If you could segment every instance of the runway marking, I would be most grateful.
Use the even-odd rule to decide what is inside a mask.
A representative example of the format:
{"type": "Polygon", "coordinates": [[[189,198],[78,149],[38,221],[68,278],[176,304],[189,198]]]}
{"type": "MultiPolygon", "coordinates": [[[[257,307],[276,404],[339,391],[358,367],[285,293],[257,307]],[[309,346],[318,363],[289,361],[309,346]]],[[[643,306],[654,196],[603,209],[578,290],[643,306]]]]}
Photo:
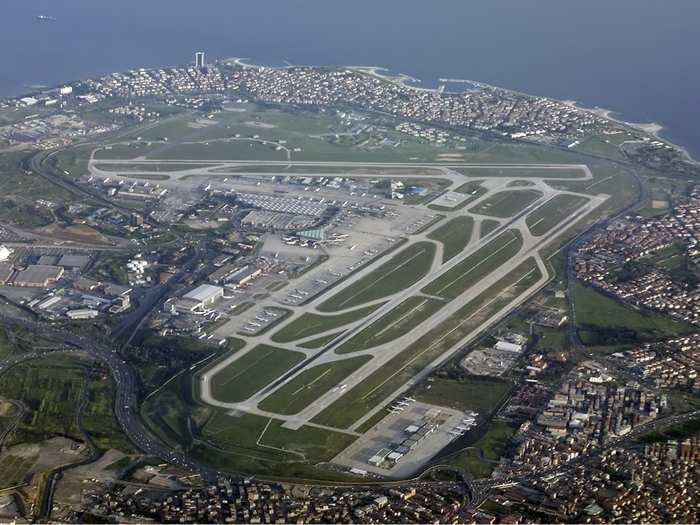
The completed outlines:
{"type": "Polygon", "coordinates": [[[387,326],[375,335],[377,337],[381,336],[382,334],[403,322],[403,320],[410,316],[416,311],[421,309],[428,302],[425,300],[413,308],[403,316],[387,326]]]}
{"type": "MultiPolygon", "coordinates": [[[[437,291],[437,294],[441,294],[455,283],[472,272],[474,270],[479,267],[486,262],[491,258],[496,255],[509,246],[513,242],[518,240],[517,236],[511,232],[513,238],[497,250],[490,254],[485,258],[465,272],[461,274],[452,281],[437,291]]],[[[445,273],[449,272],[451,270],[447,270],[445,273]]]]}
{"type": "MultiPolygon", "coordinates": [[[[236,379],[255,366],[265,359],[275,351],[271,350],[259,359],[247,367],[242,370],[237,374],[233,376],[228,380],[221,385],[223,386],[227,385],[232,381],[236,379]]],[[[231,363],[231,364],[235,363],[235,360],[231,363]]],[[[252,351],[255,349],[251,350],[252,351]]]]}
{"type": "Polygon", "coordinates": [[[364,401],[385,384],[401,372],[422,355],[431,350],[455,331],[461,328],[466,322],[470,320],[488,306],[498,299],[503,292],[512,288],[518,284],[536,270],[539,268],[537,267],[531,270],[516,282],[505,288],[489,301],[452,329],[434,342],[424,350],[416,355],[384,381],[361,398],[364,401]]]}
{"type": "MultiPolygon", "coordinates": [[[[350,297],[340,303],[339,302],[339,306],[343,306],[355,298],[363,293],[367,290],[375,285],[379,282],[391,275],[402,268],[406,265],[413,261],[413,260],[427,252],[427,249],[424,248],[419,252],[414,255],[410,258],[399,265],[389,272],[383,274],[377,279],[350,297]]],[[[341,291],[338,293],[342,293],[342,289],[341,291]]]]}
{"type": "Polygon", "coordinates": [[[329,368],[312,381],[307,384],[303,385],[291,394],[291,398],[292,397],[296,395],[303,390],[310,387],[326,375],[330,373],[332,369],[330,368],[329,368]]]}

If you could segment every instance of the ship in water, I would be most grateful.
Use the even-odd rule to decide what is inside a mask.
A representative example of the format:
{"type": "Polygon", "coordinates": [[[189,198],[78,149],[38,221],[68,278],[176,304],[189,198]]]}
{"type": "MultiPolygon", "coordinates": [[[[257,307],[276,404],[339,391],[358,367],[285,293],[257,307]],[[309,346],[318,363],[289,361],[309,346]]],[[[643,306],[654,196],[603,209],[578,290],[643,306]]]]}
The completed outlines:
{"type": "Polygon", "coordinates": [[[57,20],[55,17],[43,15],[39,15],[35,18],[40,21],[56,22],[57,20]]]}

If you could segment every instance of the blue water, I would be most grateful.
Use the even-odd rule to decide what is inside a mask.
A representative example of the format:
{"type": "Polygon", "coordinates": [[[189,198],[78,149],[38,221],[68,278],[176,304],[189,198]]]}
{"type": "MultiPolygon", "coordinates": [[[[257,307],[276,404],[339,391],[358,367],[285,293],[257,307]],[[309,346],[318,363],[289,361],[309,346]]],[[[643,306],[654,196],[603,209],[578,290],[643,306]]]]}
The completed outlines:
{"type": "Polygon", "coordinates": [[[683,146],[700,159],[700,69],[697,58],[700,51],[700,0],[277,0],[117,0],[4,0],[0,12],[0,96],[16,95],[36,84],[50,84],[132,68],[176,64],[191,61],[194,50],[203,49],[209,58],[248,57],[259,63],[378,65],[416,77],[433,86],[440,77],[473,79],[534,94],[576,100],[585,106],[609,108],[628,121],[657,122],[665,126],[664,137],[683,146]],[[58,22],[38,22],[35,15],[57,16],[58,22]]]}

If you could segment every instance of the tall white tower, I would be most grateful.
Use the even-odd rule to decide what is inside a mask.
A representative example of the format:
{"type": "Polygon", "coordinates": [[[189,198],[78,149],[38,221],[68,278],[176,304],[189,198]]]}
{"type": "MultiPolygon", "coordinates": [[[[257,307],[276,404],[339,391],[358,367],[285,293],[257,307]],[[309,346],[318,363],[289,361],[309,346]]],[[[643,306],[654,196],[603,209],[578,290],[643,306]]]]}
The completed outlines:
{"type": "Polygon", "coordinates": [[[199,51],[195,53],[195,66],[201,70],[204,66],[204,52],[200,51],[199,51]]]}

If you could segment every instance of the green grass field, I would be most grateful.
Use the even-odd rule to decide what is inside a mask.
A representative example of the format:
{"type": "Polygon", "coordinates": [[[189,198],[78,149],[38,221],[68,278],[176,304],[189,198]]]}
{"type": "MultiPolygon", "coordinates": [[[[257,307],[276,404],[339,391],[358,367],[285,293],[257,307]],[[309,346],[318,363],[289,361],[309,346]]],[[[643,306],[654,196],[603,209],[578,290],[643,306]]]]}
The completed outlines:
{"type": "Polygon", "coordinates": [[[530,178],[563,178],[570,179],[583,178],[585,175],[581,169],[572,166],[571,168],[566,167],[554,168],[530,167],[516,167],[512,168],[496,167],[483,167],[455,168],[455,171],[471,177],[504,177],[521,178],[525,179],[530,178]]]}
{"type": "Polygon", "coordinates": [[[542,193],[536,190],[524,189],[526,190],[512,190],[497,192],[469,210],[473,213],[501,218],[506,218],[514,216],[541,197],[542,193]]]}
{"type": "Polygon", "coordinates": [[[517,426],[501,421],[492,421],[488,430],[473,446],[449,458],[447,463],[456,467],[461,468],[476,479],[489,477],[493,471],[511,439],[517,430],[517,426]]]}
{"type": "Polygon", "coordinates": [[[259,403],[259,408],[267,411],[285,415],[297,414],[358,369],[373,358],[371,356],[359,356],[316,366],[306,370],[259,403]]]}
{"type": "Polygon", "coordinates": [[[215,413],[200,433],[200,441],[192,447],[190,455],[195,459],[214,465],[219,469],[251,474],[261,474],[289,479],[297,478],[310,479],[347,479],[343,475],[322,467],[319,463],[328,461],[349,445],[356,439],[353,435],[307,426],[303,426],[297,430],[282,428],[282,421],[249,414],[240,414],[232,415],[222,410],[215,413]]]}
{"type": "Polygon", "coordinates": [[[321,348],[328,344],[333,340],[341,335],[344,331],[339,331],[331,334],[314,339],[297,345],[298,347],[308,349],[314,349],[321,348]]]}
{"type": "Polygon", "coordinates": [[[511,385],[503,380],[497,379],[474,377],[469,377],[457,380],[434,377],[423,383],[411,394],[419,401],[456,409],[462,411],[473,410],[482,415],[488,415],[499,406],[511,389],[511,385]]]}
{"type": "Polygon", "coordinates": [[[495,230],[500,226],[500,222],[495,220],[487,219],[483,219],[481,222],[480,235],[480,239],[486,236],[490,233],[495,230]]]}
{"type": "Polygon", "coordinates": [[[304,353],[275,348],[265,345],[258,345],[238,359],[233,362],[213,376],[211,383],[211,390],[213,397],[220,401],[229,402],[239,402],[246,399],[296,365],[302,362],[305,358],[304,353]]]}
{"type": "Polygon", "coordinates": [[[423,293],[448,299],[455,299],[480,280],[516,255],[522,247],[522,235],[516,230],[510,230],[503,233],[475,252],[442,274],[422,289],[423,293]]]}
{"type": "Polygon", "coordinates": [[[474,222],[471,217],[463,216],[453,218],[429,234],[428,238],[441,242],[444,246],[443,257],[443,262],[445,262],[463,251],[471,238],[474,222]]]}
{"type": "Polygon", "coordinates": [[[576,310],[576,321],[580,336],[585,344],[603,350],[607,346],[615,346],[676,337],[692,333],[697,330],[690,324],[674,320],[664,315],[632,308],[622,304],[617,301],[579,283],[574,283],[574,299],[576,310]]]}
{"type": "Polygon", "coordinates": [[[114,391],[112,381],[102,381],[102,376],[91,371],[92,361],[58,354],[38,361],[25,362],[9,369],[0,376],[0,392],[6,397],[22,401],[29,409],[28,415],[20,421],[6,444],[35,443],[57,436],[64,436],[80,441],[84,439],[77,420],[81,394],[86,380],[88,400],[82,419],[85,431],[92,437],[99,449],[116,448],[126,451],[132,450],[113,414],[114,391]]]}
{"type": "Polygon", "coordinates": [[[445,303],[439,300],[416,296],[408,298],[392,310],[368,326],[336,349],[337,354],[344,354],[368,349],[391,341],[403,335],[408,331],[437,312],[445,303]]]}
{"type": "Polygon", "coordinates": [[[320,315],[312,313],[305,313],[273,334],[271,338],[274,342],[282,343],[286,343],[306,338],[331,330],[335,329],[364,318],[381,306],[381,304],[377,304],[336,315],[320,315]]]}
{"type": "Polygon", "coordinates": [[[347,428],[417,374],[422,371],[433,361],[477,329],[481,328],[490,317],[504,307],[534,284],[541,276],[534,259],[529,259],[477,297],[473,299],[447,319],[418,339],[328,407],[314,418],[314,422],[340,428],[347,428]]]}
{"type": "Polygon", "coordinates": [[[562,194],[554,197],[531,213],[526,218],[526,223],[531,233],[536,236],[541,236],[548,232],[577,211],[590,200],[585,197],[581,197],[572,195],[562,194]]]}
{"type": "Polygon", "coordinates": [[[435,255],[436,247],[433,242],[417,242],[401,251],[379,267],[351,285],[345,288],[320,305],[319,310],[327,312],[340,310],[357,306],[391,295],[411,286],[425,276],[429,270],[435,255]]]}

